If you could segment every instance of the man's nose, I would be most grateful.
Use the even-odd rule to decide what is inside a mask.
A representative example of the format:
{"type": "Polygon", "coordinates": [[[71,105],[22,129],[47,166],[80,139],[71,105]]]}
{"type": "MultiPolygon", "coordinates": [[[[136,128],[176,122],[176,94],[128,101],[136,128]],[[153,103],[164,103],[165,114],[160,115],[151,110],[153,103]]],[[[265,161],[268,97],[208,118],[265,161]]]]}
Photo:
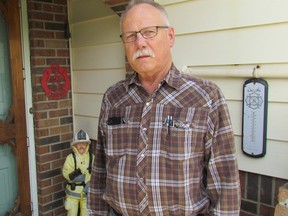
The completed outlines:
{"type": "Polygon", "coordinates": [[[139,46],[140,45],[141,46],[146,45],[147,40],[146,42],[147,39],[144,38],[140,32],[139,33],[138,31],[137,36],[135,43],[139,46]]]}

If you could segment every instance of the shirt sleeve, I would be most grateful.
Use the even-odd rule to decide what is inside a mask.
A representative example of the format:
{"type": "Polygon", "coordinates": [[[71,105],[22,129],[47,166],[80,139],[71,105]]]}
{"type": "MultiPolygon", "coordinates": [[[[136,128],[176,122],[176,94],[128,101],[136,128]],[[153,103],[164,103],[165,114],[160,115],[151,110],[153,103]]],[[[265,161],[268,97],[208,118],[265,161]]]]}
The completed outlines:
{"type": "Polygon", "coordinates": [[[241,201],[239,175],[235,148],[234,137],[230,118],[227,105],[221,91],[217,88],[211,96],[213,100],[208,121],[209,134],[205,144],[206,153],[207,179],[206,186],[207,192],[211,202],[211,207],[209,215],[222,216],[238,216],[240,211],[240,205],[241,201]]]}
{"type": "Polygon", "coordinates": [[[104,114],[104,105],[102,104],[99,121],[98,132],[97,144],[94,147],[94,162],[92,168],[90,184],[90,187],[88,193],[87,202],[87,206],[88,212],[90,216],[103,216],[108,215],[109,209],[109,205],[104,201],[102,197],[105,191],[106,187],[106,172],[104,144],[105,144],[105,136],[103,135],[103,131],[101,127],[101,120],[104,114]]]}

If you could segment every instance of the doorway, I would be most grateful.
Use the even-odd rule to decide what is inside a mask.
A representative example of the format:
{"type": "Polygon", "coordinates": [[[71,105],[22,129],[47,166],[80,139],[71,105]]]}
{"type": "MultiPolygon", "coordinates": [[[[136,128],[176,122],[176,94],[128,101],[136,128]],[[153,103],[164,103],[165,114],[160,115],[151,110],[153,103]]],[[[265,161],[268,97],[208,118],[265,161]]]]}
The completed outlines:
{"type": "Polygon", "coordinates": [[[20,20],[19,1],[15,0],[0,0],[0,108],[0,183],[0,191],[1,195],[0,202],[0,215],[15,215],[19,213],[25,216],[32,216],[31,209],[30,184],[29,177],[28,147],[26,121],[25,108],[24,81],[23,74],[20,20]]]}

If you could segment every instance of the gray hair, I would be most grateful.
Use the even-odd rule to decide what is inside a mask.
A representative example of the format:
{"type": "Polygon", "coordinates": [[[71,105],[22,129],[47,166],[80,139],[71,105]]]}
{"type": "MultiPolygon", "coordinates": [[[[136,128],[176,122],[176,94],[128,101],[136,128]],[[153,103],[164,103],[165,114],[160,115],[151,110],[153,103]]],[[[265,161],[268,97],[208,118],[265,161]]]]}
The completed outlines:
{"type": "Polygon", "coordinates": [[[120,18],[120,29],[122,29],[123,20],[129,10],[133,8],[135,6],[141,4],[147,4],[152,6],[160,11],[162,15],[166,25],[169,26],[170,26],[170,21],[169,23],[168,15],[164,7],[161,5],[157,3],[152,0],[131,0],[128,4],[126,8],[122,14],[120,18]]]}

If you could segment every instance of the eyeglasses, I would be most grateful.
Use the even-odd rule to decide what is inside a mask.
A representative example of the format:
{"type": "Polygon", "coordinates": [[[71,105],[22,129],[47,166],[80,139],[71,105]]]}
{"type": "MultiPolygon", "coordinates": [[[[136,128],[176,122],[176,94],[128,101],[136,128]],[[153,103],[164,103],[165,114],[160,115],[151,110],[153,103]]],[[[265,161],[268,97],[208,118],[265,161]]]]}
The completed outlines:
{"type": "Polygon", "coordinates": [[[151,27],[146,27],[138,31],[132,31],[126,32],[120,35],[121,38],[124,43],[128,43],[133,42],[137,40],[137,35],[139,32],[142,36],[142,37],[146,39],[155,37],[158,33],[158,29],[161,28],[169,28],[169,26],[149,26],[151,27]]]}

